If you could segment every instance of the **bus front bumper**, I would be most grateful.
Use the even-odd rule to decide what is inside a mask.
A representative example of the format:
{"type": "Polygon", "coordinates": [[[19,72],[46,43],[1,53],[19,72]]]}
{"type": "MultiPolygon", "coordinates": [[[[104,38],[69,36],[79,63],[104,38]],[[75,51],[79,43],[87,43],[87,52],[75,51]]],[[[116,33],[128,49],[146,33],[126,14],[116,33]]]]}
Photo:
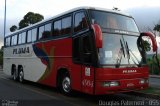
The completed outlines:
{"type": "Polygon", "coordinates": [[[109,94],[113,94],[123,92],[128,92],[132,91],[141,90],[148,88],[148,79],[146,78],[138,78],[134,79],[126,79],[118,80],[114,80],[100,81],[100,80],[95,82],[95,95],[100,95],[109,94]]]}

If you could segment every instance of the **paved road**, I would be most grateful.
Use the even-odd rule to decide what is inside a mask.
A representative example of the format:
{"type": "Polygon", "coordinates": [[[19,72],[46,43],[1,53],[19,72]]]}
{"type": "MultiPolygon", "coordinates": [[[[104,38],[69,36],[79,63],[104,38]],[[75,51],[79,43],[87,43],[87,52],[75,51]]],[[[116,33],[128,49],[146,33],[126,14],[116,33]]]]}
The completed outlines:
{"type": "MultiPolygon", "coordinates": [[[[153,101],[153,100],[159,103],[160,105],[160,101],[159,101],[156,99],[152,99],[148,97],[144,97],[131,95],[125,94],[108,95],[100,96],[92,96],[80,93],[78,93],[75,95],[71,97],[65,96],[58,92],[56,89],[49,87],[44,86],[30,82],[27,82],[23,84],[14,81],[8,76],[4,75],[2,71],[0,71],[0,105],[5,106],[10,106],[8,105],[4,105],[7,103],[14,104],[18,104],[13,106],[18,106],[41,106],[85,106],[92,106],[103,105],[110,106],[111,104],[114,106],[121,105],[125,105],[126,102],[132,103],[135,101],[140,101],[145,104],[140,106],[149,106],[149,103],[153,101]]],[[[127,105],[126,103],[126,106],[133,106],[131,105],[127,105]]]]}

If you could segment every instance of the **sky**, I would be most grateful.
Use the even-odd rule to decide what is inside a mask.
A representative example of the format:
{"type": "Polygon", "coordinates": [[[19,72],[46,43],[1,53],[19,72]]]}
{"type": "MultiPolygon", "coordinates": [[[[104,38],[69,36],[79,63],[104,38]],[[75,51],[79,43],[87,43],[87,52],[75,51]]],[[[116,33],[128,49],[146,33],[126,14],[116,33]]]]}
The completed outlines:
{"type": "MultiPolygon", "coordinates": [[[[139,9],[156,7],[160,7],[160,0],[7,0],[7,4],[6,2],[7,8],[7,22],[6,24],[7,28],[6,32],[9,32],[9,28],[13,25],[18,25],[18,23],[23,17],[27,12],[31,11],[33,12],[42,14],[44,17],[46,19],[55,15],[71,9],[76,7],[85,6],[101,7],[102,8],[112,9],[114,7],[118,7],[120,10],[125,11],[129,10],[129,12],[134,13],[134,12],[136,13],[137,11],[138,10],[134,11],[131,10],[139,9]]],[[[6,0],[0,0],[0,47],[2,44],[3,38],[3,29],[4,11],[4,1],[6,0]]]]}

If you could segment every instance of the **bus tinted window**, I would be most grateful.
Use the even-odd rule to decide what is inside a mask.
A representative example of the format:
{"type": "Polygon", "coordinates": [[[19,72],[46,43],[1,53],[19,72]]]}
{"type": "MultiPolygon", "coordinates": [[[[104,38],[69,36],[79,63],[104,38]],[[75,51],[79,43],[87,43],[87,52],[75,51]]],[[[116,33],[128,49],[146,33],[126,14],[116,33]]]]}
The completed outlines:
{"type": "Polygon", "coordinates": [[[10,46],[10,37],[6,38],[5,44],[6,46],[10,46]]]}
{"type": "Polygon", "coordinates": [[[71,33],[71,17],[65,17],[67,18],[63,18],[62,21],[62,35],[69,34],[71,33]]]}
{"type": "Polygon", "coordinates": [[[26,41],[26,32],[23,32],[22,35],[21,43],[25,43],[26,41]]]}
{"type": "Polygon", "coordinates": [[[19,44],[25,43],[26,39],[26,32],[21,33],[19,34],[18,43],[19,44]]]}
{"type": "Polygon", "coordinates": [[[21,44],[22,42],[21,38],[22,40],[22,34],[20,33],[18,37],[18,44],[21,44]]]}
{"type": "Polygon", "coordinates": [[[28,32],[27,38],[27,42],[31,42],[32,40],[32,34],[30,29],[28,32]]]}
{"type": "Polygon", "coordinates": [[[37,28],[33,29],[32,30],[32,42],[36,41],[37,39],[37,28]]]}
{"type": "Polygon", "coordinates": [[[54,22],[54,26],[53,35],[56,36],[61,35],[61,20],[57,21],[54,22]]]}
{"type": "Polygon", "coordinates": [[[51,23],[47,24],[45,26],[45,31],[43,33],[43,38],[47,38],[51,36],[51,23]]]}
{"type": "Polygon", "coordinates": [[[39,39],[42,39],[44,30],[44,26],[40,26],[42,27],[39,27],[39,39]]]}
{"type": "Polygon", "coordinates": [[[74,21],[75,19],[74,28],[74,32],[78,32],[82,30],[87,28],[88,27],[86,18],[84,12],[80,12],[75,14],[75,18],[74,21]]]}
{"type": "Polygon", "coordinates": [[[15,35],[13,36],[12,37],[11,45],[17,45],[17,35],[15,35]]]}

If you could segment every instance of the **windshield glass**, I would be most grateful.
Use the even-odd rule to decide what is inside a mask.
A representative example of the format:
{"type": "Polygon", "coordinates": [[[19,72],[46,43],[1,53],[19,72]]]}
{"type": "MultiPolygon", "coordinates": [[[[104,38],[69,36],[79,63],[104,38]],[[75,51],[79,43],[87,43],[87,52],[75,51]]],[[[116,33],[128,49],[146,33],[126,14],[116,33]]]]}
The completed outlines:
{"type": "Polygon", "coordinates": [[[103,35],[103,44],[102,48],[99,48],[98,56],[99,58],[99,63],[102,65],[112,65],[116,67],[127,66],[136,66],[138,67],[142,65],[142,64],[146,64],[143,60],[141,55],[138,49],[137,45],[137,41],[139,34],[138,28],[137,27],[133,19],[133,18],[114,13],[109,13],[101,11],[97,11],[93,10],[91,12],[91,17],[92,23],[96,23],[97,24],[101,27],[103,35]]]}
{"type": "Polygon", "coordinates": [[[135,32],[139,32],[137,27],[133,19],[133,18],[125,16],[118,14],[105,12],[101,11],[91,10],[91,13],[92,23],[95,23],[101,26],[101,28],[116,29],[126,31],[135,32]]]}
{"type": "Polygon", "coordinates": [[[136,36],[121,35],[115,34],[103,34],[103,48],[100,48],[99,51],[99,56],[100,64],[104,65],[108,64],[106,65],[118,65],[118,64],[122,66],[123,65],[129,65],[127,64],[134,65],[140,65],[138,64],[142,63],[142,58],[136,44],[137,42],[138,37],[136,36]]]}

